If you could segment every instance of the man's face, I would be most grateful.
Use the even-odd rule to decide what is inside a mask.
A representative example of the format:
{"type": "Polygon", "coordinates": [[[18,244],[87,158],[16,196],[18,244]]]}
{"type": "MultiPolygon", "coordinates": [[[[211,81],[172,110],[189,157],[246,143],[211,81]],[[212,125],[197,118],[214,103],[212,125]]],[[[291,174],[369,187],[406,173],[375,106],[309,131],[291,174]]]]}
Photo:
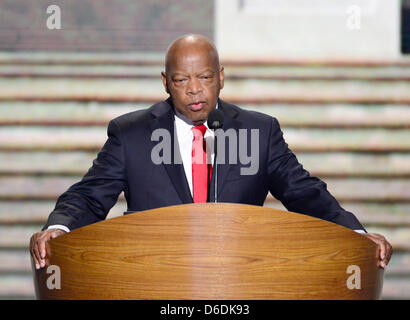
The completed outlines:
{"type": "Polygon", "coordinates": [[[223,87],[224,83],[224,73],[223,68],[218,69],[215,59],[207,50],[199,48],[192,47],[185,50],[181,50],[172,55],[167,73],[162,73],[162,80],[166,90],[170,95],[177,111],[184,115],[194,123],[194,125],[199,125],[205,122],[210,112],[215,108],[220,91],[223,87]]]}

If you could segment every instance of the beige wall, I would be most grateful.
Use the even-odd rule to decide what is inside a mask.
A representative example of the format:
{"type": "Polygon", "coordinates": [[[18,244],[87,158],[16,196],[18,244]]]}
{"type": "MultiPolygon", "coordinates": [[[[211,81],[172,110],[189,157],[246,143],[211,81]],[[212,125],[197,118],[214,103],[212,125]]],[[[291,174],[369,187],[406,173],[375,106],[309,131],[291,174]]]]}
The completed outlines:
{"type": "Polygon", "coordinates": [[[335,1],[319,0],[216,0],[216,17],[215,38],[221,57],[227,59],[259,58],[281,59],[356,60],[370,59],[379,60],[396,60],[400,58],[400,0],[339,0],[335,1]]]}

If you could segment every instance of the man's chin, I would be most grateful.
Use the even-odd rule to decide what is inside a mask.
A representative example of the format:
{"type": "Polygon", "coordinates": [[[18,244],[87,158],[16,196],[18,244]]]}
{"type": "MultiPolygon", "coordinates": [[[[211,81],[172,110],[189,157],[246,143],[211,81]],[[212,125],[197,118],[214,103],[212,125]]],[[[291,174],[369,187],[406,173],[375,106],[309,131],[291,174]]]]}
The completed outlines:
{"type": "Polygon", "coordinates": [[[194,125],[194,126],[198,126],[204,124],[205,122],[205,120],[191,120],[194,125]]]}
{"type": "Polygon", "coordinates": [[[193,114],[191,113],[189,117],[190,121],[196,126],[198,125],[202,125],[206,121],[207,117],[207,114],[203,112],[199,113],[201,114],[193,114]]]}

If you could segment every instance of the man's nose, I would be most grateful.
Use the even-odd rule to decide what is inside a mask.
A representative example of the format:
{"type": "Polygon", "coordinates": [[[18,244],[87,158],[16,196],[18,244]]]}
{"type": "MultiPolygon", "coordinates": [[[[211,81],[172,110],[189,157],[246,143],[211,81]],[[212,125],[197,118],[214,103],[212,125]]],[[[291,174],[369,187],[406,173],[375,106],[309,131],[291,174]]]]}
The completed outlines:
{"type": "Polygon", "coordinates": [[[195,78],[193,78],[188,81],[187,91],[186,89],[187,94],[195,95],[201,92],[202,92],[202,88],[201,84],[199,80],[195,78]]]}

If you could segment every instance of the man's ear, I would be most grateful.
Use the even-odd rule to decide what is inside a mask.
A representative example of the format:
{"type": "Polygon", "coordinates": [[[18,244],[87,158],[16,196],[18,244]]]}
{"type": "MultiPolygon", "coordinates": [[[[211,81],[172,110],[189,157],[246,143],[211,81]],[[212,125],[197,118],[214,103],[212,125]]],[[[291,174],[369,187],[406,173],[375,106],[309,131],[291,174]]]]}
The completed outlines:
{"type": "Polygon", "coordinates": [[[167,83],[166,73],[163,71],[162,70],[161,75],[162,80],[166,93],[170,94],[169,93],[169,91],[167,83]]]}
{"type": "Polygon", "coordinates": [[[224,86],[224,67],[222,66],[221,65],[219,75],[220,84],[220,88],[221,90],[224,86]]]}

